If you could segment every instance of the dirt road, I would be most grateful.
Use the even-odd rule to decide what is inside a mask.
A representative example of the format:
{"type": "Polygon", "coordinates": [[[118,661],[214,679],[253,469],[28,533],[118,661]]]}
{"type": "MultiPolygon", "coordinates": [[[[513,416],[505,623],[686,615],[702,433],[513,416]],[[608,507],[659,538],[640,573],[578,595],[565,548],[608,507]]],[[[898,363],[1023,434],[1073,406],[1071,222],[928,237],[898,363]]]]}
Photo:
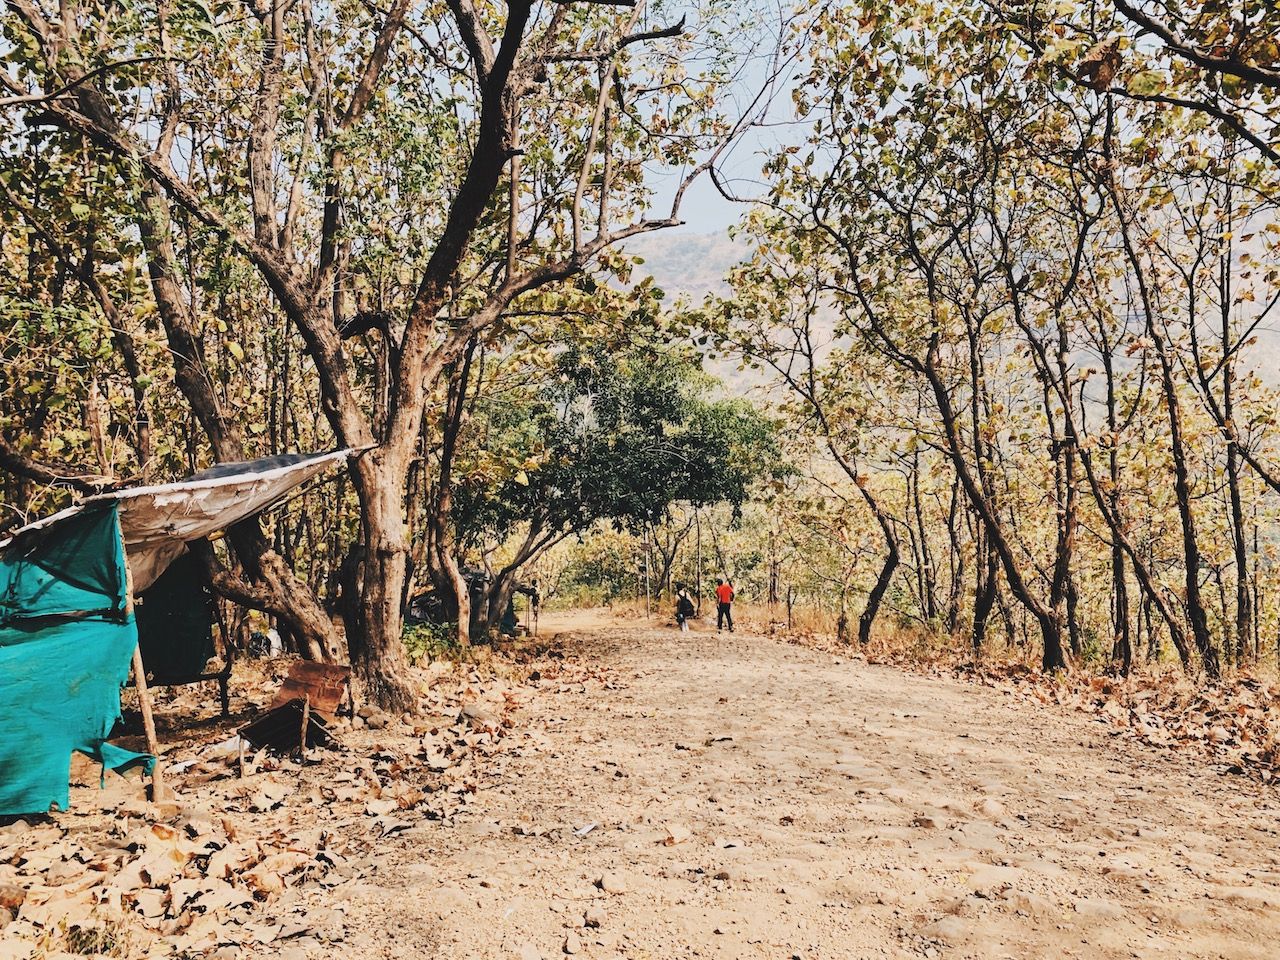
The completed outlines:
{"type": "Polygon", "coordinates": [[[517,749],[499,762],[456,827],[420,829],[401,839],[372,879],[339,888],[350,926],[346,956],[474,958],[583,956],[608,958],[1115,957],[1275,957],[1280,946],[1280,846],[1277,791],[1136,745],[1078,714],[1014,701],[997,690],[910,675],[751,636],[637,628],[635,623],[580,623],[565,639],[567,655],[600,664],[602,678],[563,689],[544,683],[521,706],[517,749]]]}

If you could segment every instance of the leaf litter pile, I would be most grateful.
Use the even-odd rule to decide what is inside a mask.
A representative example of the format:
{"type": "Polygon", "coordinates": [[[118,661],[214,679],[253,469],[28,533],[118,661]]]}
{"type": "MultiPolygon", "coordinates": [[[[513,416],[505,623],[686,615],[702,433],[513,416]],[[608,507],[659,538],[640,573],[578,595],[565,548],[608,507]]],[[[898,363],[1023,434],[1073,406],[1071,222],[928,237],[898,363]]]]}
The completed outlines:
{"type": "MultiPolygon", "coordinates": [[[[71,812],[21,819],[0,827],[0,960],[91,955],[130,957],[293,955],[333,955],[348,933],[340,888],[377,871],[379,854],[394,837],[447,827],[490,774],[493,759],[516,742],[514,712],[525,692],[574,680],[556,649],[537,654],[489,657],[475,665],[433,664],[421,672],[422,699],[419,716],[393,717],[367,707],[340,723],[333,749],[309,749],[305,761],[264,750],[248,754],[240,777],[240,750],[224,728],[174,747],[183,725],[166,738],[166,781],[175,799],[155,804],[145,801],[141,782],[108,773],[105,788],[99,791],[97,767],[86,762],[74,766],[71,812]]],[[[185,691],[162,709],[209,713],[208,702],[185,691]]],[[[270,679],[250,680],[249,702],[266,703],[270,679]]]]}
{"type": "Polygon", "coordinates": [[[1280,684],[1242,673],[1214,684],[1197,683],[1172,667],[1151,673],[1136,673],[1127,678],[1097,676],[1081,670],[1050,676],[1019,661],[1002,662],[995,659],[975,665],[951,647],[879,640],[864,649],[839,644],[830,636],[800,630],[787,636],[788,642],[858,661],[883,664],[930,675],[963,679],[1006,690],[1010,695],[1029,702],[1060,705],[1091,715],[1096,721],[1110,727],[1115,735],[1127,734],[1154,748],[1196,750],[1227,773],[1246,775],[1266,783],[1280,782],[1280,684]]]}

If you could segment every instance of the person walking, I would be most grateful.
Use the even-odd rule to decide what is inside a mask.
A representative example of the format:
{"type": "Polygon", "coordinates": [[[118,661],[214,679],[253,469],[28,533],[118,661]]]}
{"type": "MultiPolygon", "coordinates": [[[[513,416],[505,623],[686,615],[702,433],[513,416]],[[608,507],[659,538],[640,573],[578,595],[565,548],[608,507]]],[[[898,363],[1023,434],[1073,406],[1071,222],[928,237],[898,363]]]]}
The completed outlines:
{"type": "Polygon", "coordinates": [[[734,627],[731,607],[736,593],[732,585],[721,578],[717,578],[717,585],[715,589],[715,595],[717,599],[717,631],[722,630],[726,623],[730,632],[734,632],[734,627]]]}
{"type": "Polygon", "coordinates": [[[689,632],[688,620],[695,615],[695,606],[684,585],[679,583],[677,594],[677,602],[675,618],[681,632],[689,632]]]}

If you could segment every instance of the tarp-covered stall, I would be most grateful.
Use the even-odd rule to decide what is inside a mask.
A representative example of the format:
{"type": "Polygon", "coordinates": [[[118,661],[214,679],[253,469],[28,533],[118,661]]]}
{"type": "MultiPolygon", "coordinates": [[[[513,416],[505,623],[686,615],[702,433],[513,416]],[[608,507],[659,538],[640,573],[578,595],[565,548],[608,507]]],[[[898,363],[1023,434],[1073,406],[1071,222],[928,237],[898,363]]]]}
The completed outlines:
{"type": "Polygon", "coordinates": [[[140,635],[131,596],[145,592],[151,609],[141,620],[149,635],[143,646],[155,662],[157,678],[187,672],[211,642],[200,606],[200,590],[193,567],[180,563],[166,579],[165,570],[186,551],[186,542],[209,536],[276,503],[298,485],[354,455],[353,450],[282,456],[244,463],[222,464],[177,483],[128,489],[99,495],[21,529],[0,545],[0,760],[0,816],[67,808],[70,753],[76,749],[117,770],[152,760],[105,743],[120,712],[120,690],[128,676],[140,635]]]}
{"type": "Polygon", "coordinates": [[[51,805],[67,810],[71,751],[78,750],[119,771],[151,759],[116,748],[105,742],[120,712],[120,689],[127,677],[138,635],[127,596],[127,578],[115,504],[78,513],[45,535],[0,553],[0,701],[4,706],[4,722],[0,724],[0,814],[48,811],[51,805]]]}

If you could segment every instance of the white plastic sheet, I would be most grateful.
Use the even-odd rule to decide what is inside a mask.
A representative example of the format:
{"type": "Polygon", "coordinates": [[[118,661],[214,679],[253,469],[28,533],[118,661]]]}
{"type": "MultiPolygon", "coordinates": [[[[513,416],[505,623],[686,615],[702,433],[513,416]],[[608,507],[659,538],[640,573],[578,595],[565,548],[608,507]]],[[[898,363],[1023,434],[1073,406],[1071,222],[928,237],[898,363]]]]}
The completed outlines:
{"type": "Polygon", "coordinates": [[[119,503],[119,521],[135,594],[144,591],[186,547],[187,542],[209,536],[278,503],[293,489],[348,459],[359,451],[345,449],[321,454],[270,458],[238,464],[222,464],[192,478],[174,483],[127,489],[88,497],[79,504],[16,531],[0,548],[46,529],[97,504],[114,501],[119,503]]]}

